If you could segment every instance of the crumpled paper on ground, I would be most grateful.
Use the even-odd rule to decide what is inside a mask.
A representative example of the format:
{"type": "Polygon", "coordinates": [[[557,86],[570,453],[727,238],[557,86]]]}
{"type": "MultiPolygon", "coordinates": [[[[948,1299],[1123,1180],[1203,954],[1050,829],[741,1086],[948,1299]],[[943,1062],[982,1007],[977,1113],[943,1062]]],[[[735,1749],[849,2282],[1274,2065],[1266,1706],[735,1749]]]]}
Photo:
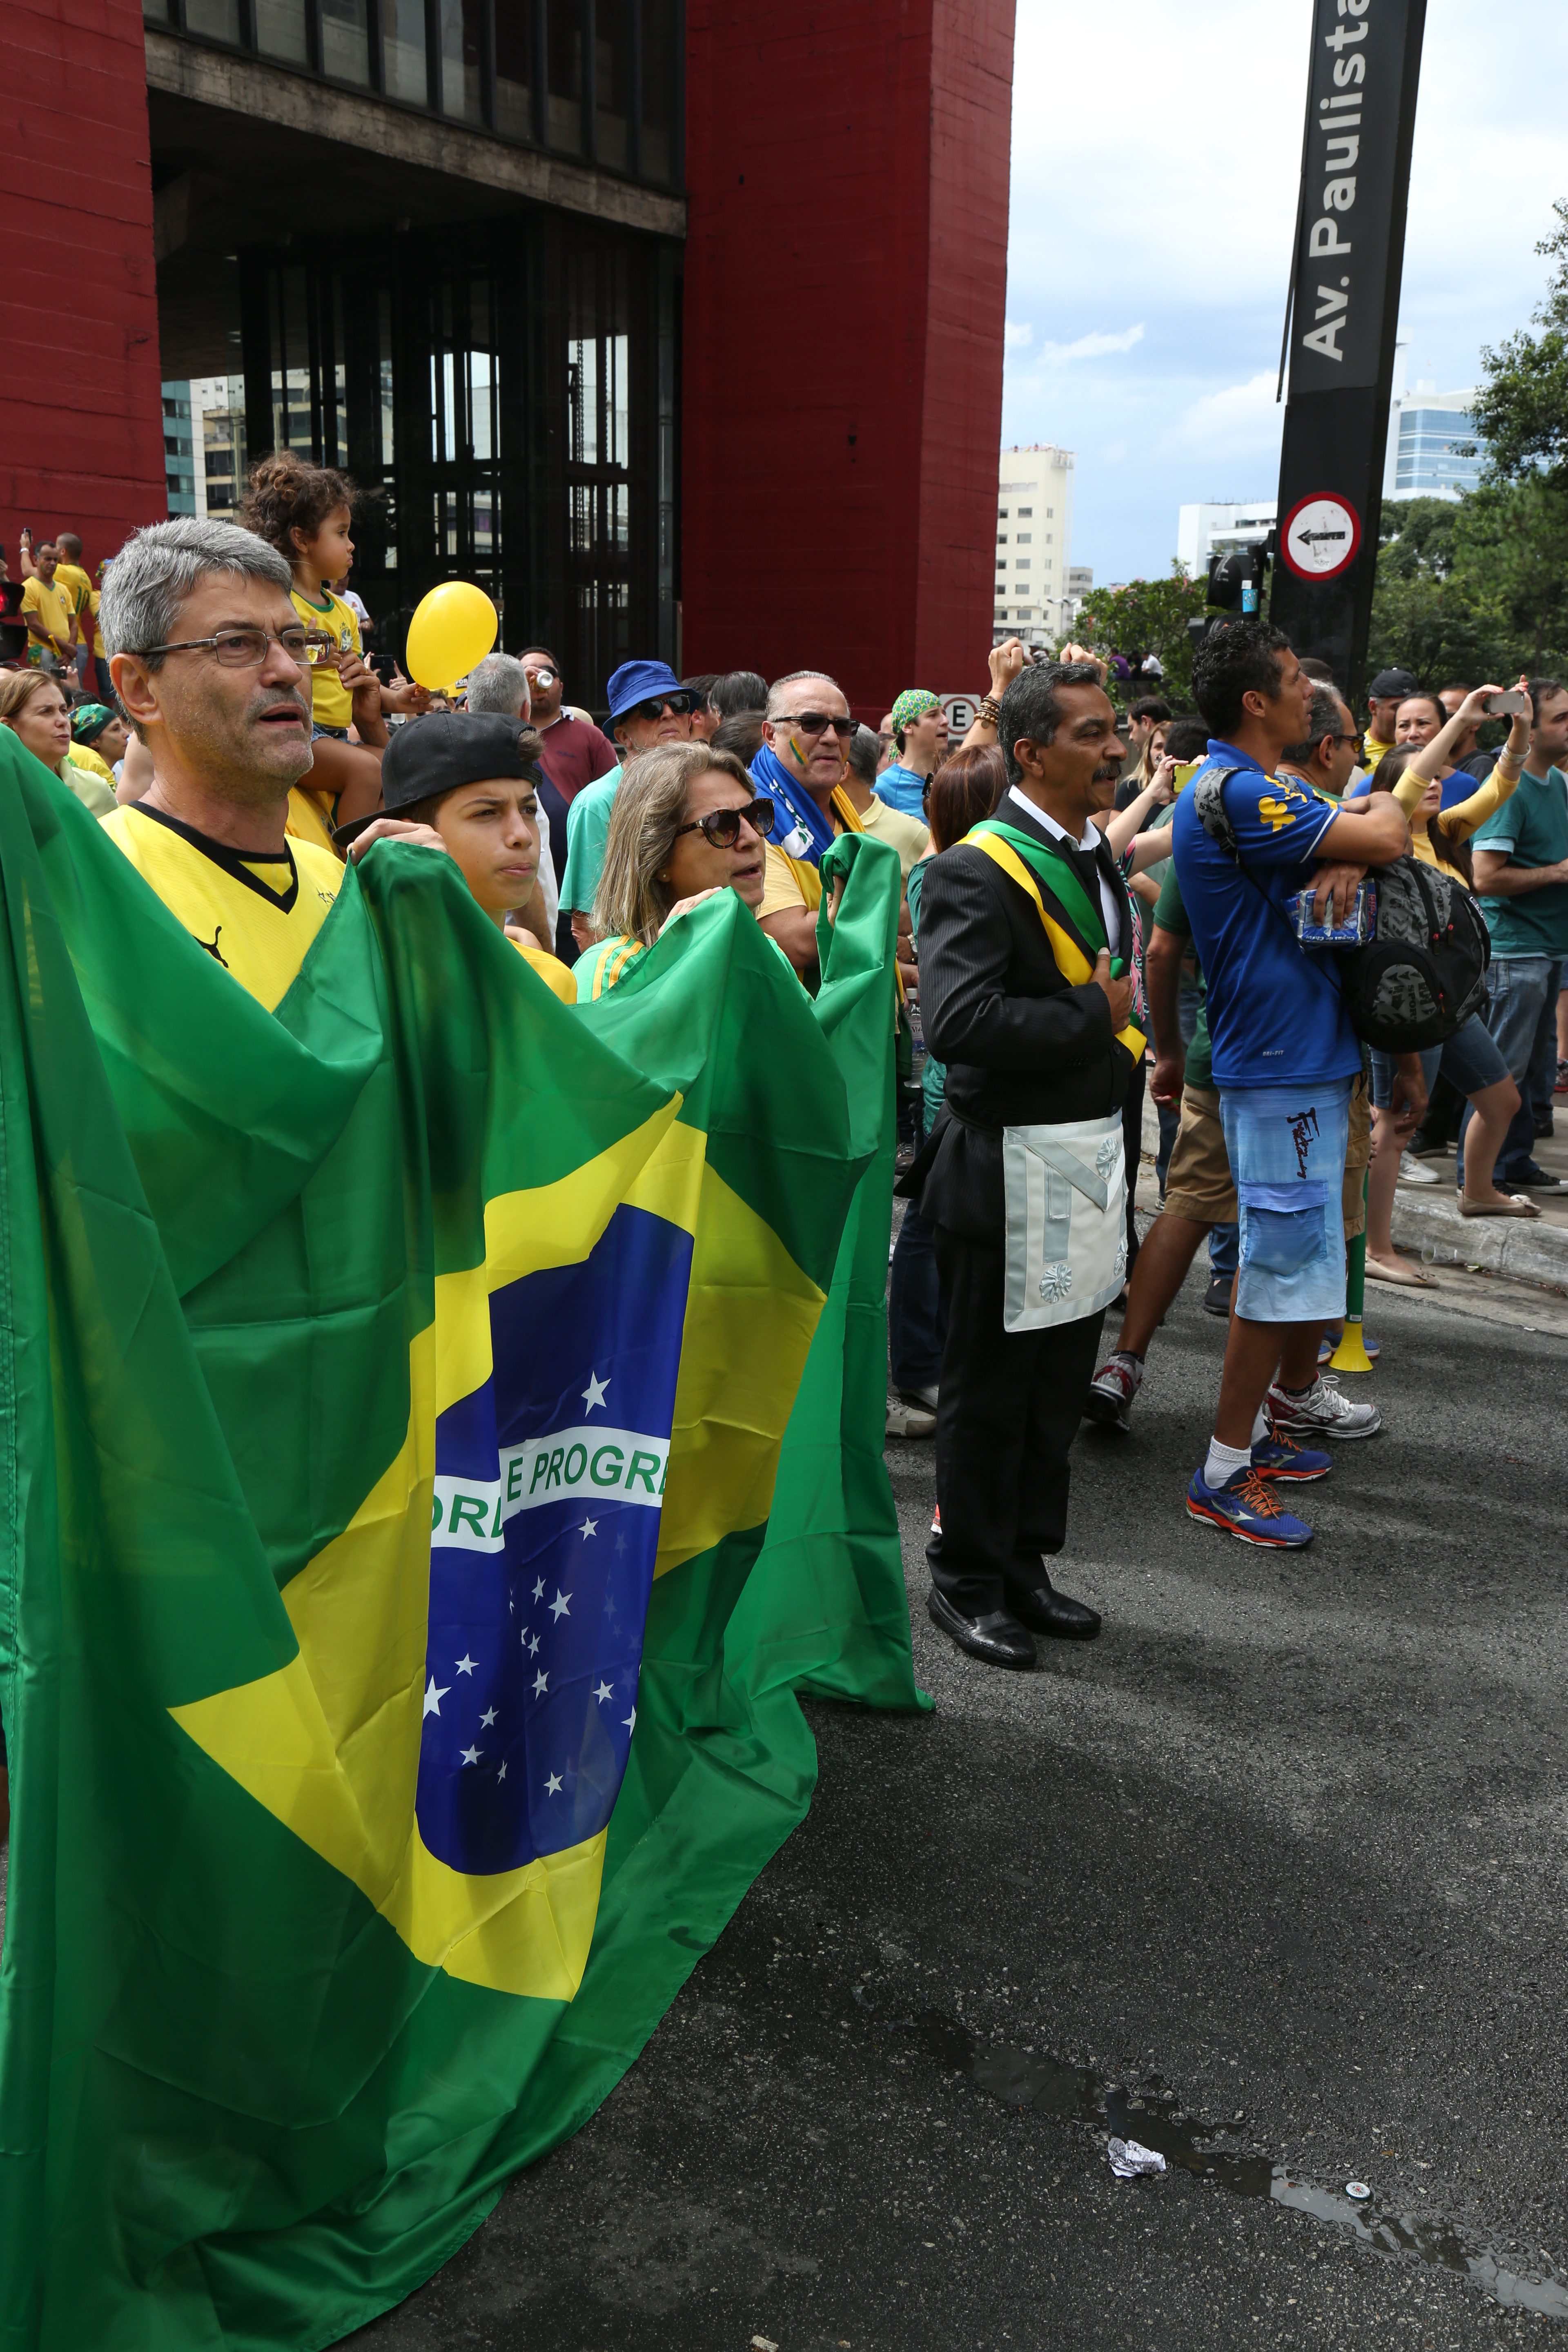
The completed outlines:
{"type": "Polygon", "coordinates": [[[1109,2140],[1108,2152],[1113,2175],[1121,2179],[1162,2174],[1167,2169],[1164,2157],[1134,2140],[1113,2137],[1109,2140]]]}

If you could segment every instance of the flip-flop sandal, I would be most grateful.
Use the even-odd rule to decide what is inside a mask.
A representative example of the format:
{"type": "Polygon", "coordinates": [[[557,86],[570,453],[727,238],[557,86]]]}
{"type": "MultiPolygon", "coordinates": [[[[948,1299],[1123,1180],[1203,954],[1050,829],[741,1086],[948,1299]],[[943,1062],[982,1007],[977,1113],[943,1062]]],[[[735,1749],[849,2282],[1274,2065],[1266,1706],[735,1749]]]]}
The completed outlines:
{"type": "MultiPolygon", "coordinates": [[[[1326,1333],[1321,1344],[1318,1361],[1321,1368],[1328,1364],[1342,1339],[1342,1329],[1326,1333]]],[[[1365,1338],[1363,1333],[1363,1346],[1369,1360],[1375,1362],[1381,1355],[1381,1342],[1365,1338]]]]}
{"type": "Polygon", "coordinates": [[[1539,1206],[1523,1194],[1513,1194],[1497,1202],[1471,1202],[1461,1196],[1458,1204],[1460,1215],[1465,1218],[1491,1217],[1539,1218],[1541,1214],[1539,1206]]]}
{"type": "Polygon", "coordinates": [[[1367,1279],[1379,1281],[1397,1286],[1432,1286],[1432,1277],[1418,1267],[1401,1262],[1400,1270],[1394,1270],[1374,1258],[1369,1254],[1365,1260],[1364,1271],[1367,1279]]]}

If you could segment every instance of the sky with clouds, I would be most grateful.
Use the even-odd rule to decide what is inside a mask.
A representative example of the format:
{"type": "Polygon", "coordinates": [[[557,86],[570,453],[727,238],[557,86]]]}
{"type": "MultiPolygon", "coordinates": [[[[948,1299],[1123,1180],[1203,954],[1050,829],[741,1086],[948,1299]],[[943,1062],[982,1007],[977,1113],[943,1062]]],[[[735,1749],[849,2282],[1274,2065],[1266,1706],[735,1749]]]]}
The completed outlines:
{"type": "MultiPolygon", "coordinates": [[[[1072,558],[1104,582],[1164,572],[1175,550],[1178,506],[1196,499],[1271,498],[1277,486],[1280,413],[1274,395],[1296,204],[1310,20],[1308,0],[1113,1],[1094,11],[1068,11],[1049,0],[1017,0],[1003,443],[1057,442],[1077,452],[1072,558]]],[[[1483,12],[1461,0],[1428,0],[1400,317],[1411,338],[1408,374],[1455,390],[1475,383],[1480,349],[1526,322],[1543,290],[1547,266],[1534,251],[1568,185],[1568,151],[1557,110],[1568,74],[1566,0],[1497,0],[1483,12]]]]}

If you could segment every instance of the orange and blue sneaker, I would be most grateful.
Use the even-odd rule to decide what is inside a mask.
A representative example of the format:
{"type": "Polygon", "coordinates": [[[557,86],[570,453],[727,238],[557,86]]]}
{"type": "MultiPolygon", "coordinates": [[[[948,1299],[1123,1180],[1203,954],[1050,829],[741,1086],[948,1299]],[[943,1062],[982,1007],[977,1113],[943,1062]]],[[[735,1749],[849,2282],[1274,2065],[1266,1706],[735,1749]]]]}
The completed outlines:
{"type": "Polygon", "coordinates": [[[1186,1507],[1190,1517],[1213,1523],[1243,1540],[1270,1548],[1302,1548],[1312,1540],[1313,1529],[1281,1508],[1268,1479],[1251,1463],[1237,1470],[1221,1488],[1209,1487],[1201,1466],[1194,1474],[1188,1490],[1186,1507]]]}
{"type": "Polygon", "coordinates": [[[1251,1467],[1259,1476],[1282,1482],[1306,1482],[1325,1476],[1332,1468],[1332,1458],[1329,1454],[1296,1444],[1290,1441],[1272,1434],[1252,1446],[1251,1467]]]}

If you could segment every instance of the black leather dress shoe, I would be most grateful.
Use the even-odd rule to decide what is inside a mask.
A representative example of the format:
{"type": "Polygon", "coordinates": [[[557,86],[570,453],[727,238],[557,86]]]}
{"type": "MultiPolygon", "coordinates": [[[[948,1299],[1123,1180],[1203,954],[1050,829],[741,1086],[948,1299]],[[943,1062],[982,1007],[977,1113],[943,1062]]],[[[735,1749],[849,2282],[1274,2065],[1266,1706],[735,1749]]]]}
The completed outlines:
{"type": "Polygon", "coordinates": [[[1038,1582],[1031,1588],[1009,1587],[1007,1595],[1009,1610],[1019,1623],[1044,1636],[1069,1640],[1093,1640],[1101,1631],[1101,1619],[1098,1612],[1079,1601],[1057,1591],[1042,1570],[1038,1582]]]}
{"type": "Polygon", "coordinates": [[[933,1587],[928,1593],[927,1607],[933,1622],[964,1651],[989,1664],[1014,1668],[1029,1668],[1037,1662],[1035,1643],[1014,1616],[1005,1612],[991,1612],[975,1618],[965,1617],[933,1587]]]}

